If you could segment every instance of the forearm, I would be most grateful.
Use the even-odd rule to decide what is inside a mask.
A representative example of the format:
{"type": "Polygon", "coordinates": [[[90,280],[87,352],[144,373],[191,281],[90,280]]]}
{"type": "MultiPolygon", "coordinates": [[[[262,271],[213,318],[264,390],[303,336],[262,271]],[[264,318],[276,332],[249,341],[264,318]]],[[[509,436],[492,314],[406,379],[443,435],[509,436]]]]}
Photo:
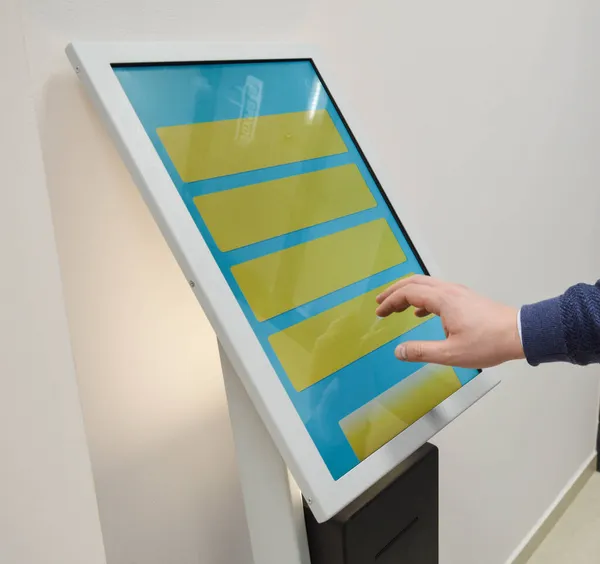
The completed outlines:
{"type": "Polygon", "coordinates": [[[584,365],[600,362],[600,281],[594,286],[582,284],[573,287],[560,297],[524,307],[521,311],[521,326],[523,345],[526,357],[530,364],[535,365],[548,362],[564,361],[584,365]]]}

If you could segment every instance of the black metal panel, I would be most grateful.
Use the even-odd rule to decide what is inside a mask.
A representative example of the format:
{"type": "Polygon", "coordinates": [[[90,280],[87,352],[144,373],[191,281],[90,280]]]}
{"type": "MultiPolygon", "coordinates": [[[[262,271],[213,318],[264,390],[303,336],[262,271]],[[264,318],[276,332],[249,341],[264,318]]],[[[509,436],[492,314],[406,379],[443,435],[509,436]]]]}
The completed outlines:
{"type": "Polygon", "coordinates": [[[307,506],[305,506],[305,516],[311,554],[311,564],[438,564],[439,555],[438,532],[438,501],[439,497],[438,476],[439,461],[437,448],[429,443],[326,523],[318,524],[307,506]]]}

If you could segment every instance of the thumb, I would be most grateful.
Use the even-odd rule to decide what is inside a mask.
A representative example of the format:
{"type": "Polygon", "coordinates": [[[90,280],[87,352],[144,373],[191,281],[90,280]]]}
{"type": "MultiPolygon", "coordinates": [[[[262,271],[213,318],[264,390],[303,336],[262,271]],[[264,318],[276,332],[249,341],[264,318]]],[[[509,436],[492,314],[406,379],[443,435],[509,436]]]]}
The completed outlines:
{"type": "Polygon", "coordinates": [[[395,351],[396,356],[399,360],[411,362],[418,362],[431,363],[443,365],[449,365],[450,351],[450,346],[448,340],[442,341],[415,341],[403,343],[398,346],[395,351]]]}

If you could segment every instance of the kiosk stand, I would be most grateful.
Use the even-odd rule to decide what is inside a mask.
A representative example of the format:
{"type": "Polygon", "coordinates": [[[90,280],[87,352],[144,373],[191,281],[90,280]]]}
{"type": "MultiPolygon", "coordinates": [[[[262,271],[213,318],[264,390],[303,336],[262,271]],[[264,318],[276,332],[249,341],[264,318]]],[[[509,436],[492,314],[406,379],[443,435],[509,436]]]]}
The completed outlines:
{"type": "Polygon", "coordinates": [[[286,466],[239,378],[220,343],[219,351],[234,441],[253,556],[253,564],[310,564],[301,493],[291,477],[286,466]]]}
{"type": "Polygon", "coordinates": [[[222,347],[219,346],[222,367],[252,549],[253,564],[438,564],[438,452],[436,447],[428,443],[329,521],[319,524],[301,495],[280,455],[222,347]]]}

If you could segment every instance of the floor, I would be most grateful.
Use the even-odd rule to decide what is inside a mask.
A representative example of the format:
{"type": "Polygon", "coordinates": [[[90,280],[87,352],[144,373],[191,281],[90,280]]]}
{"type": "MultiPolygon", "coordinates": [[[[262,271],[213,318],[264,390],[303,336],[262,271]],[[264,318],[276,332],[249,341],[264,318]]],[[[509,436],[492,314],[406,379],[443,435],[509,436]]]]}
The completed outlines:
{"type": "Polygon", "coordinates": [[[529,561],[528,564],[600,564],[600,474],[595,474],[591,479],[529,561]]]}

